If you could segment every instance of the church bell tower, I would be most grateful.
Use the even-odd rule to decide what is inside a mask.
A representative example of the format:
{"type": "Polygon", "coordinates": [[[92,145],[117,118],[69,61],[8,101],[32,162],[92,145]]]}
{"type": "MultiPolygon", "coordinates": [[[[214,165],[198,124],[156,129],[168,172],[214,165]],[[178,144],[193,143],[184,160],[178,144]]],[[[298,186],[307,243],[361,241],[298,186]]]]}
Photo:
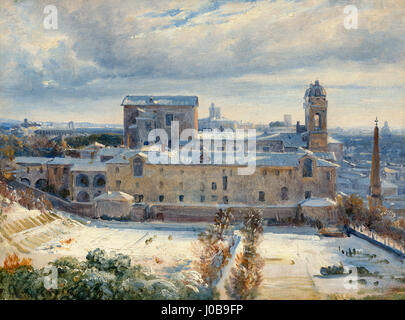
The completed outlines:
{"type": "Polygon", "coordinates": [[[306,91],[304,98],[305,120],[308,137],[308,149],[315,152],[328,152],[327,116],[327,110],[328,102],[326,98],[326,92],[317,79],[314,84],[311,83],[309,88],[306,91]]]}

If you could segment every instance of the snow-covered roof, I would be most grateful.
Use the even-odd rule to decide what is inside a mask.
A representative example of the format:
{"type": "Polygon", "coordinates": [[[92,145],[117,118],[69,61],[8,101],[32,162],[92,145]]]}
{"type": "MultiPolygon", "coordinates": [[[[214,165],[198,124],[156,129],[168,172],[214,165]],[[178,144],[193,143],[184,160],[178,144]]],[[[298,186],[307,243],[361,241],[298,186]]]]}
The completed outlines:
{"type": "Polygon", "coordinates": [[[134,197],[126,193],[119,191],[113,191],[115,192],[110,192],[104,193],[94,198],[94,201],[114,201],[127,202],[134,201],[134,197]]]}
{"type": "Polygon", "coordinates": [[[118,147],[116,148],[103,148],[98,151],[97,155],[100,156],[115,156],[129,149],[125,148],[118,147]]]}
{"type": "Polygon", "coordinates": [[[383,188],[397,188],[399,187],[395,184],[385,180],[383,180],[382,183],[381,182],[383,188]]]}
{"type": "Polygon", "coordinates": [[[30,157],[22,156],[20,157],[16,157],[15,159],[15,163],[22,165],[42,165],[47,163],[52,160],[52,158],[40,157],[30,157]]]}
{"type": "Polygon", "coordinates": [[[260,137],[257,138],[258,141],[282,141],[285,147],[305,147],[308,143],[302,139],[302,135],[298,133],[292,133],[278,132],[280,133],[276,133],[269,135],[264,135],[260,137]]]}
{"type": "Polygon", "coordinates": [[[198,96],[126,96],[123,100],[121,105],[148,106],[156,105],[163,106],[198,106],[198,96]]]}
{"type": "Polygon", "coordinates": [[[335,206],[336,204],[336,202],[328,198],[310,198],[305,200],[299,203],[301,206],[302,207],[324,207],[335,206]]]}
{"type": "Polygon", "coordinates": [[[105,148],[105,145],[102,144],[97,142],[98,141],[94,142],[95,143],[89,145],[84,148],[85,150],[94,149],[105,148]]]}
{"type": "Polygon", "coordinates": [[[398,171],[394,169],[386,167],[383,168],[384,172],[389,173],[397,173],[398,171]]]}
{"type": "Polygon", "coordinates": [[[336,161],[336,157],[334,152],[314,152],[314,155],[318,158],[325,160],[336,161]]]}
{"type": "Polygon", "coordinates": [[[328,143],[337,143],[341,144],[342,142],[330,136],[328,136],[328,140],[327,138],[328,143]]]}
{"type": "MultiPolygon", "coordinates": [[[[274,152],[256,153],[255,158],[250,161],[256,161],[256,166],[271,167],[298,167],[300,159],[305,156],[309,156],[316,159],[317,166],[322,167],[338,167],[338,165],[315,157],[310,153],[301,150],[294,152],[282,152],[280,153],[274,152]]],[[[146,163],[151,163],[148,157],[148,151],[134,150],[128,150],[116,156],[112,159],[104,163],[107,164],[128,164],[130,159],[136,155],[140,155],[145,159],[146,163]]],[[[226,164],[226,151],[211,151],[208,156],[209,160],[208,163],[189,164],[192,165],[221,165],[226,164]],[[215,158],[217,155],[217,159],[222,159],[222,162],[218,164],[214,163],[215,158]]],[[[167,155],[169,158],[169,163],[171,158],[175,157],[175,151],[164,151],[162,152],[156,151],[156,156],[167,155]]],[[[243,165],[236,162],[235,165],[239,166],[243,165]]],[[[184,165],[181,160],[178,164],[184,165]]]]}
{"type": "Polygon", "coordinates": [[[105,162],[101,162],[93,159],[74,159],[73,164],[71,171],[83,171],[87,172],[92,171],[105,171],[106,167],[105,162]]]}
{"type": "Polygon", "coordinates": [[[340,166],[336,164],[322,159],[317,159],[317,166],[322,167],[338,167],[340,166]]]}
{"type": "Polygon", "coordinates": [[[83,160],[78,158],[64,157],[65,158],[60,157],[56,157],[52,159],[47,163],[50,165],[73,165],[74,161],[78,161],[83,160]]]}

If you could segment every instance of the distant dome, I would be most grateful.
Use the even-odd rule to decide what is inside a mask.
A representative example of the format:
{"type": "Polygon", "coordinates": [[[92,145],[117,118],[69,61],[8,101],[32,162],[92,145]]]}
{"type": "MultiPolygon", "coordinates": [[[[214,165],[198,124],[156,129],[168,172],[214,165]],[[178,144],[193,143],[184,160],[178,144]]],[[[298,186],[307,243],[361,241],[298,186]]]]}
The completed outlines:
{"type": "Polygon", "coordinates": [[[316,80],[314,85],[311,83],[305,93],[305,97],[326,97],[326,92],[324,88],[320,85],[318,80],[316,80]]]}

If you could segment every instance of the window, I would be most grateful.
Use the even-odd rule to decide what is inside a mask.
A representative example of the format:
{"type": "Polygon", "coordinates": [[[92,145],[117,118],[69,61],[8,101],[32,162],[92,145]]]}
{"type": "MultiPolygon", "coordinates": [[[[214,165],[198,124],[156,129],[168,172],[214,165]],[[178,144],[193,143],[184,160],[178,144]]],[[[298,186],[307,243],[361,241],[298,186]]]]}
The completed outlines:
{"type": "Polygon", "coordinates": [[[212,190],[216,190],[217,188],[217,186],[215,182],[212,182],[212,190]]]}
{"type": "Polygon", "coordinates": [[[134,196],[135,202],[139,203],[142,202],[143,202],[144,196],[141,194],[135,194],[134,196]]]}
{"type": "Polygon", "coordinates": [[[314,116],[314,130],[320,130],[322,129],[321,116],[319,113],[316,113],[314,116]]]}
{"type": "Polygon", "coordinates": [[[331,174],[328,170],[326,173],[326,177],[329,182],[331,179],[331,174]]]}
{"type": "Polygon", "coordinates": [[[119,167],[116,167],[115,170],[116,173],[119,173],[119,167]]]}
{"type": "Polygon", "coordinates": [[[205,195],[201,195],[200,198],[200,202],[205,202],[205,195]]]}
{"type": "Polygon", "coordinates": [[[292,170],[288,170],[289,177],[290,176],[292,176],[292,170]]]}
{"type": "Polygon", "coordinates": [[[89,185],[89,179],[87,175],[83,174],[79,174],[76,178],[76,186],[84,187],[88,187],[89,185]]]}
{"type": "Polygon", "coordinates": [[[149,143],[148,141],[144,141],[144,144],[145,146],[150,144],[149,143]]]}
{"type": "Polygon", "coordinates": [[[118,189],[119,190],[121,185],[121,181],[120,180],[116,180],[116,189],[118,189]]]}
{"type": "Polygon", "coordinates": [[[268,147],[263,147],[263,152],[269,152],[270,150],[270,148],[268,147]]]}
{"type": "Polygon", "coordinates": [[[160,195],[159,198],[159,202],[163,202],[164,200],[164,195],[160,195]]]}
{"type": "Polygon", "coordinates": [[[40,167],[39,171],[42,175],[43,171],[43,169],[44,168],[40,167]]]}
{"type": "Polygon", "coordinates": [[[106,181],[104,175],[99,174],[95,176],[93,182],[93,186],[96,188],[104,187],[106,183],[106,181]]]}
{"type": "Polygon", "coordinates": [[[311,198],[311,191],[305,191],[305,199],[307,199],[311,198]]]}
{"type": "Polygon", "coordinates": [[[163,174],[164,170],[163,168],[160,168],[160,173],[163,174]]]}
{"type": "Polygon", "coordinates": [[[281,190],[281,199],[284,200],[288,200],[288,188],[286,187],[282,187],[281,190]]]}
{"type": "Polygon", "coordinates": [[[90,201],[90,197],[88,193],[84,191],[80,191],[77,195],[76,199],[77,199],[78,202],[88,202],[90,201]]]}
{"type": "Polygon", "coordinates": [[[179,201],[182,202],[184,201],[184,195],[180,195],[179,197],[179,201]]]}
{"type": "Polygon", "coordinates": [[[280,171],[278,170],[275,171],[276,176],[279,176],[280,175],[280,171]]]}
{"type": "Polygon", "coordinates": [[[218,197],[216,195],[212,195],[211,198],[212,201],[217,201],[218,197]]]}
{"type": "Polygon", "coordinates": [[[149,121],[145,123],[145,129],[147,132],[151,131],[152,127],[151,121],[150,123],[149,121]]]}
{"type": "Polygon", "coordinates": [[[312,170],[313,162],[310,158],[306,158],[303,163],[303,177],[312,177],[312,170]]]}
{"type": "Polygon", "coordinates": [[[262,174],[264,175],[262,176],[266,176],[267,174],[267,170],[263,170],[262,174]]]}
{"type": "Polygon", "coordinates": [[[224,196],[223,198],[223,202],[224,204],[228,204],[229,202],[228,196],[224,196]]]}
{"type": "Polygon", "coordinates": [[[143,161],[139,158],[135,158],[133,161],[133,165],[134,175],[135,177],[139,177],[143,176],[143,161]]]}
{"type": "Polygon", "coordinates": [[[259,201],[263,201],[261,202],[265,201],[265,192],[261,191],[259,191],[259,201]]]}
{"type": "Polygon", "coordinates": [[[64,167],[63,170],[63,174],[67,174],[68,172],[68,168],[64,167]]]}
{"type": "Polygon", "coordinates": [[[227,190],[227,176],[223,176],[223,190],[227,190]]]}
{"type": "Polygon", "coordinates": [[[166,126],[171,126],[171,122],[173,121],[173,114],[166,114],[166,126]]]}
{"type": "Polygon", "coordinates": [[[200,191],[202,191],[203,192],[205,188],[204,183],[201,183],[200,186],[200,191]]]}
{"type": "Polygon", "coordinates": [[[30,169],[31,168],[27,167],[26,172],[29,173],[30,173],[30,169]]]}
{"type": "Polygon", "coordinates": [[[57,175],[58,169],[59,168],[54,168],[54,175],[57,175]]]}

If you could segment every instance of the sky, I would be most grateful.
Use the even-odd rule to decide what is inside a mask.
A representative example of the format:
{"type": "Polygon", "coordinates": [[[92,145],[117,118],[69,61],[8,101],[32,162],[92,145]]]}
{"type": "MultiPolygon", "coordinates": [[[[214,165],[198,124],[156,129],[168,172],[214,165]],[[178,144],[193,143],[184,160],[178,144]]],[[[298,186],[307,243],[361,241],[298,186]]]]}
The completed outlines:
{"type": "Polygon", "coordinates": [[[373,126],[375,117],[388,122],[393,127],[405,127],[405,0],[268,0],[264,1],[164,0],[69,0],[2,0],[0,11],[0,118],[21,119],[25,118],[38,121],[79,121],[121,124],[123,117],[121,103],[125,95],[197,95],[199,99],[199,116],[206,117],[211,102],[222,108],[222,114],[228,118],[263,124],[282,119],[284,114],[291,114],[294,121],[304,121],[303,98],[306,88],[317,79],[326,88],[328,103],[328,127],[373,126]],[[343,22],[348,15],[343,11],[346,5],[354,5],[358,10],[358,28],[346,29],[343,22]],[[57,10],[57,29],[45,29],[44,20],[48,15],[43,9],[51,3],[57,10]]]}

